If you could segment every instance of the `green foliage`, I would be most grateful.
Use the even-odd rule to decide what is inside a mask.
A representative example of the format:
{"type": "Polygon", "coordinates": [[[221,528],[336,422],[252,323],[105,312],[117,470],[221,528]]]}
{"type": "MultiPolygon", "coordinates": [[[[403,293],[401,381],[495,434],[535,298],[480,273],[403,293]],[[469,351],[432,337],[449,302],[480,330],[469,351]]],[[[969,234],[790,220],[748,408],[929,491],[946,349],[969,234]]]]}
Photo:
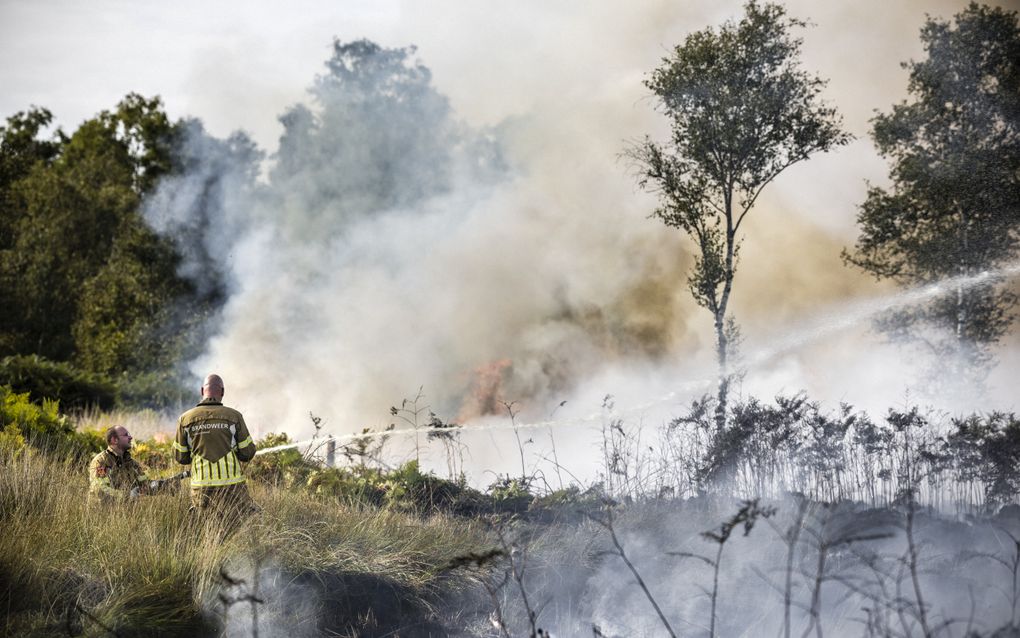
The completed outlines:
{"type": "Polygon", "coordinates": [[[52,162],[36,162],[28,173],[11,185],[13,230],[11,248],[0,255],[0,269],[21,274],[12,284],[18,301],[14,340],[17,353],[34,352],[55,360],[67,360],[76,353],[73,327],[79,317],[83,289],[104,267],[123,233],[144,227],[138,212],[144,189],[158,177],[159,163],[153,156],[158,151],[145,145],[161,146],[165,151],[170,128],[157,100],[146,101],[132,94],[121,103],[115,113],[105,112],[81,125],[62,145],[52,162]],[[142,122],[143,113],[150,121],[142,122]]]}
{"type": "MultiPolygon", "coordinates": [[[[245,474],[255,480],[276,486],[290,487],[304,483],[307,479],[308,475],[316,469],[317,465],[305,459],[301,451],[295,447],[267,454],[258,455],[246,466],[245,474]]],[[[256,447],[260,450],[288,444],[292,442],[286,433],[271,433],[256,442],[256,447]]]]}
{"type": "Polygon", "coordinates": [[[177,473],[182,467],[176,463],[173,455],[172,440],[168,438],[163,438],[159,440],[151,439],[141,442],[134,442],[131,452],[132,456],[148,470],[150,478],[160,476],[165,476],[177,473]]]}
{"type": "Polygon", "coordinates": [[[119,402],[125,407],[137,409],[151,408],[166,409],[177,412],[194,393],[193,389],[185,387],[175,366],[168,362],[166,368],[140,373],[126,373],[114,378],[118,392],[119,402]]]}
{"type": "Polygon", "coordinates": [[[30,401],[29,394],[16,392],[8,385],[0,385],[0,433],[0,447],[14,451],[22,449],[27,444],[46,451],[54,451],[75,456],[83,456],[100,450],[105,443],[100,444],[94,435],[76,432],[69,419],[59,414],[57,402],[45,398],[40,405],[30,401]]]}
{"type": "Polygon", "coordinates": [[[305,488],[312,493],[363,506],[381,507],[403,512],[425,514],[438,511],[464,514],[478,511],[485,508],[485,500],[480,493],[462,484],[440,478],[430,473],[422,473],[416,461],[412,460],[396,468],[388,470],[360,465],[342,468],[317,468],[307,474],[305,488]]]}
{"type": "Polygon", "coordinates": [[[113,384],[97,375],[83,372],[66,363],[53,362],[34,355],[32,356],[9,356],[0,360],[0,384],[9,386],[16,392],[29,394],[32,400],[39,402],[48,399],[56,401],[66,410],[76,410],[91,407],[107,410],[113,407],[116,401],[116,390],[113,384]]]}
{"type": "Polygon", "coordinates": [[[0,432],[0,454],[16,457],[26,447],[26,441],[20,427],[14,423],[7,423],[0,432]]]}
{"type": "Polygon", "coordinates": [[[416,60],[414,48],[387,49],[365,39],[346,43],[335,40],[326,73],[318,77],[312,91],[320,108],[317,114],[302,104],[294,107],[280,118],[284,126],[277,162],[270,179],[288,202],[313,210],[342,201],[344,214],[357,215],[409,205],[449,189],[452,158],[450,152],[459,138],[447,100],[431,86],[431,72],[416,60]],[[288,189],[291,180],[299,180],[305,187],[288,189]],[[307,188],[311,179],[318,188],[307,188]]]}
{"type": "MultiPolygon", "coordinates": [[[[908,90],[911,98],[874,117],[872,136],[880,153],[891,162],[891,188],[871,187],[857,217],[861,233],[853,252],[844,252],[844,259],[880,279],[890,279],[904,286],[915,286],[957,276],[970,276],[1011,263],[1020,255],[1020,216],[1016,213],[1020,192],[1020,26],[1016,12],[972,3],[955,17],[954,24],[929,16],[920,33],[927,57],[902,65],[910,71],[908,90]]],[[[892,335],[924,343],[938,361],[932,367],[946,369],[944,357],[955,354],[967,367],[950,364],[948,374],[957,377],[963,373],[980,380],[991,357],[990,349],[1009,329],[1018,297],[995,275],[969,288],[948,287],[947,294],[923,305],[887,316],[878,325],[892,335]]]]}
{"type": "Polygon", "coordinates": [[[588,514],[595,513],[604,508],[609,499],[601,484],[595,484],[586,488],[575,485],[553,491],[547,494],[534,496],[528,507],[530,512],[537,514],[549,513],[554,520],[567,520],[577,517],[582,517],[588,514]]]}
{"type": "Polygon", "coordinates": [[[499,478],[489,486],[487,491],[497,508],[501,510],[518,511],[523,511],[528,509],[534,499],[531,489],[530,481],[526,478],[508,476],[499,478]]]}
{"type": "MultiPolygon", "coordinates": [[[[0,256],[12,250],[15,243],[15,231],[21,212],[21,204],[13,186],[27,176],[36,165],[47,165],[57,154],[61,145],[67,140],[59,129],[50,141],[39,139],[40,132],[52,122],[52,115],[47,109],[33,108],[26,112],[20,112],[7,119],[5,126],[0,126],[0,256]]],[[[12,269],[0,268],[0,307],[6,310],[0,314],[0,354],[14,351],[18,344],[17,304],[21,302],[15,292],[19,273],[12,269]]]]}
{"type": "Polygon", "coordinates": [[[38,355],[53,361],[69,362],[89,372],[125,379],[157,371],[161,387],[154,398],[146,399],[138,387],[124,393],[132,404],[168,405],[177,392],[171,379],[177,362],[194,349],[202,322],[219,300],[218,273],[205,273],[200,291],[179,273],[182,248],[153,229],[142,217],[142,206],[163,179],[190,169],[181,158],[187,124],[170,122],[159,99],[130,94],[115,107],[82,123],[70,136],[58,131],[50,141],[39,138],[53,116],[43,108],[16,114],[0,130],[0,303],[6,310],[0,318],[0,355],[38,355]],[[180,306],[189,308],[185,315],[174,309],[180,306]]]}

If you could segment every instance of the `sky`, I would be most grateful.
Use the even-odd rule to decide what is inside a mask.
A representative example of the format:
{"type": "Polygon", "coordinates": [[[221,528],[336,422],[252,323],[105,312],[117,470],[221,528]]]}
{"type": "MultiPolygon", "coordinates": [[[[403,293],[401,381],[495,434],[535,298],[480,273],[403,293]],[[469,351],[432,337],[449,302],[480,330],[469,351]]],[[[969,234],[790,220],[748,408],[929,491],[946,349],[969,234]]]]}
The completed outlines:
{"type": "MultiPolygon", "coordinates": [[[[250,253],[230,265],[239,288],[225,310],[224,327],[192,370],[223,371],[231,396],[259,431],[309,432],[307,412],[321,413],[338,433],[386,425],[390,406],[424,386],[430,403],[451,419],[464,412],[470,388],[511,361],[506,391],[516,393],[528,419],[541,420],[567,398],[576,418],[597,410],[607,393],[652,421],[669,417],[682,398],[667,400],[664,413],[643,413],[641,405],[712,377],[711,317],[688,300],[682,278],[691,256],[677,233],[648,218],[655,199],[640,190],[621,153],[644,134],[661,139],[668,127],[641,82],[687,33],[740,16],[741,4],[733,1],[537,2],[492,3],[440,1],[250,2],[0,1],[0,117],[37,105],[47,107],[66,131],[132,92],[161,96],[171,117],[197,116],[214,136],[245,130],[268,154],[267,171],[284,127],[278,119],[289,107],[311,101],[307,92],[331,52],[333,40],[371,39],[386,47],[414,46],[458,120],[475,129],[500,128],[507,155],[520,172],[498,192],[435,205],[429,226],[414,227],[388,250],[412,250],[422,235],[434,245],[424,262],[399,255],[374,255],[384,266],[357,280],[358,270],[327,251],[299,263],[327,282],[325,289],[305,290],[289,276],[305,246],[272,258],[276,273],[253,258],[270,227],[243,232],[233,247],[250,253]],[[291,286],[295,299],[327,311],[323,320],[304,320],[300,333],[272,321],[272,292],[291,286]],[[614,334],[643,328],[658,334],[655,356],[634,356],[614,334]],[[550,360],[564,368],[571,384],[551,387],[550,360]],[[352,340],[350,332],[368,322],[380,324],[352,340]],[[389,298],[418,303],[414,312],[389,298]],[[593,329],[585,308],[600,316],[593,329]],[[446,298],[457,312],[432,300],[446,298]]],[[[751,216],[732,306],[752,355],[800,330],[818,336],[769,358],[743,381],[742,392],[764,396],[803,389],[826,402],[849,401],[875,411],[909,399],[914,369],[860,322],[851,329],[833,327],[848,305],[894,293],[893,288],[847,268],[838,255],[856,239],[855,215],[868,183],[885,184],[887,167],[868,141],[869,119],[905,97],[906,73],[899,63],[922,55],[918,34],[926,14],[949,17],[967,4],[957,0],[820,2],[797,0],[784,3],[790,14],[813,23],[803,33],[803,66],[829,81],[825,94],[856,139],[848,146],[793,167],[772,184],[751,216]]],[[[1010,380],[1020,360],[1015,337],[1003,346],[990,393],[995,406],[1014,407],[1010,380]]],[[[351,241],[377,247],[390,228],[360,228],[351,241]]]]}

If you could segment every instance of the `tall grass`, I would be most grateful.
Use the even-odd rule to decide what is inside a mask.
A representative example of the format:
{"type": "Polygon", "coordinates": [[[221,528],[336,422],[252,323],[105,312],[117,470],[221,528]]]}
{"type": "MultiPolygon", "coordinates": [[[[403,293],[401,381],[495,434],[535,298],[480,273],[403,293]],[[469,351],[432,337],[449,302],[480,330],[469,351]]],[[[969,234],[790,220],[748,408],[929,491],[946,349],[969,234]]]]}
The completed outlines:
{"type": "Polygon", "coordinates": [[[109,629],[120,635],[205,635],[218,633],[223,621],[219,596],[224,586],[221,573],[245,565],[272,564],[295,577],[302,575],[322,579],[360,572],[393,584],[410,599],[407,605],[427,608],[440,589],[457,585],[441,575],[448,560],[485,543],[481,528],[470,523],[438,517],[423,520],[393,512],[355,509],[300,493],[253,486],[253,495],[264,510],[224,540],[224,530],[217,525],[202,525],[190,513],[184,487],[180,493],[153,496],[119,506],[90,508],[85,502],[86,476],[79,461],[58,461],[27,448],[15,453],[0,454],[0,609],[4,609],[4,635],[51,635],[55,633],[102,635],[109,629]]]}
{"type": "Polygon", "coordinates": [[[92,430],[103,431],[112,426],[123,426],[127,428],[134,438],[140,441],[159,436],[173,437],[176,427],[176,417],[168,413],[150,409],[137,410],[120,408],[104,411],[94,407],[89,407],[74,414],[74,424],[76,430],[92,430]]]}

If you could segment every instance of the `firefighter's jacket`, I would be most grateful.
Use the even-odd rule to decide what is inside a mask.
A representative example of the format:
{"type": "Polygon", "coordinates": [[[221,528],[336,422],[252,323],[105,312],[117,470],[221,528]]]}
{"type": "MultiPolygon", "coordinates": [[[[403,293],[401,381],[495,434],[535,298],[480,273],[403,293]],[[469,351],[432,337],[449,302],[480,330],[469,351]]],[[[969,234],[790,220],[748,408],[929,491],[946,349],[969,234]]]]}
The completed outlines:
{"type": "Polygon", "coordinates": [[[121,455],[116,455],[110,447],[95,455],[89,465],[89,502],[117,502],[125,500],[128,496],[131,489],[135,487],[144,487],[147,481],[145,468],[131,457],[130,452],[126,451],[121,455]]]}
{"type": "Polygon", "coordinates": [[[174,449],[175,458],[179,463],[192,466],[190,483],[192,488],[216,487],[241,483],[245,481],[240,464],[251,460],[255,454],[255,446],[242,416],[237,410],[223,406],[221,402],[212,398],[205,398],[194,408],[186,412],[179,418],[174,449]]]}

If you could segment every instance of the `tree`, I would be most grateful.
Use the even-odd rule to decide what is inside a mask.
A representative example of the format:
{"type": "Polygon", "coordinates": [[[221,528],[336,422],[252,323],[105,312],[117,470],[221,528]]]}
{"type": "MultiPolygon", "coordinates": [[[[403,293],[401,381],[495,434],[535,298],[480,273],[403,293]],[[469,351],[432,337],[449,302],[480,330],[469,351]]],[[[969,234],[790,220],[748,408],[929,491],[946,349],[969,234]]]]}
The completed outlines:
{"type": "MultiPolygon", "coordinates": [[[[15,185],[29,174],[37,164],[45,166],[56,157],[62,144],[66,143],[66,138],[58,128],[50,140],[40,139],[40,134],[52,121],[52,114],[46,109],[34,107],[26,112],[17,113],[6,120],[6,126],[0,126],[0,255],[12,250],[15,242],[15,231],[23,210],[16,191],[15,185]]],[[[18,340],[17,334],[19,330],[14,310],[19,302],[14,292],[18,276],[12,270],[0,268],[0,307],[7,309],[0,316],[0,353],[12,352],[18,340]]]]}
{"type": "MultiPolygon", "coordinates": [[[[10,310],[15,326],[9,342],[14,353],[34,353],[62,362],[80,353],[80,339],[75,338],[73,327],[95,301],[90,295],[86,299],[87,283],[101,272],[118,250],[119,239],[145,230],[139,212],[140,201],[169,166],[169,151],[173,129],[161,108],[158,98],[149,101],[131,94],[113,112],[105,111],[82,124],[71,136],[62,140],[49,161],[38,161],[10,186],[11,240],[0,255],[0,269],[4,274],[5,292],[18,302],[10,310]]],[[[159,275],[174,278],[173,267],[159,275]]],[[[117,321],[126,322],[130,318],[121,316],[117,321]]]]}
{"type": "Polygon", "coordinates": [[[332,57],[326,62],[327,73],[319,76],[310,91],[319,107],[314,110],[298,104],[280,118],[285,128],[271,180],[287,200],[298,198],[291,206],[317,212],[341,202],[341,209],[334,214],[353,217],[419,202],[427,196],[445,192],[450,187],[451,149],[458,139],[448,101],[431,86],[431,72],[414,59],[415,48],[387,49],[365,39],[348,43],[334,41],[332,57]]]}
{"type": "Polygon", "coordinates": [[[881,279],[890,279],[905,287],[934,283],[950,277],[960,277],[948,293],[924,305],[891,314],[878,322],[882,329],[893,335],[924,343],[939,360],[949,356],[954,363],[946,369],[952,377],[980,381],[992,363],[991,348],[1009,328],[1018,296],[1002,286],[1004,278],[992,272],[1015,260],[1020,252],[1020,31],[1016,13],[972,3],[955,17],[955,24],[929,17],[920,33],[927,58],[902,64],[910,71],[908,90],[911,98],[874,117],[872,136],[881,155],[891,161],[891,188],[870,187],[857,219],[862,231],[853,252],[844,251],[844,260],[881,279]],[[988,270],[993,275],[972,283],[966,279],[988,270]]]}
{"type": "Polygon", "coordinates": [[[264,208],[278,220],[282,209],[287,216],[301,220],[290,227],[305,238],[331,237],[336,232],[338,219],[344,223],[396,209],[414,209],[431,198],[449,192],[459,174],[478,182],[490,180],[503,168],[494,144],[457,122],[446,98],[433,87],[431,71],[415,58],[415,47],[389,49],[367,40],[348,42],[335,41],[324,72],[309,90],[315,104],[293,106],[280,119],[284,128],[270,181],[274,200],[264,208]]]}
{"type": "Polygon", "coordinates": [[[0,355],[38,355],[54,361],[71,362],[88,371],[109,375],[171,369],[197,326],[189,325],[183,331],[173,312],[179,302],[193,311],[204,311],[201,302],[206,301],[191,282],[178,273],[181,262],[180,248],[173,239],[159,235],[142,219],[142,203],[153,194],[161,179],[188,168],[179,165],[185,124],[169,122],[159,98],[146,99],[132,93],[112,109],[86,121],[68,137],[58,130],[50,140],[39,139],[53,118],[44,108],[16,114],[0,130],[0,204],[3,214],[0,238],[0,301],[5,302],[0,325],[0,355]]]}
{"type": "Polygon", "coordinates": [[[745,16],[737,23],[729,21],[716,31],[710,28],[690,34],[646,81],[671,123],[671,139],[662,146],[648,139],[630,152],[640,168],[640,184],[659,195],[660,205],[652,215],[689,235],[696,244],[695,264],[687,282],[696,303],[713,313],[719,376],[716,422],[720,429],[725,425],[728,386],[731,380],[728,358],[737,327],[728,311],[742,238],[740,227],[764,188],[788,167],[817,153],[846,143],[852,138],[841,130],[839,115],[819,99],[825,81],[802,70],[799,63],[801,40],[791,35],[792,29],[805,26],[805,22],[787,16],[783,6],[750,2],[745,5],[745,16]]]}

